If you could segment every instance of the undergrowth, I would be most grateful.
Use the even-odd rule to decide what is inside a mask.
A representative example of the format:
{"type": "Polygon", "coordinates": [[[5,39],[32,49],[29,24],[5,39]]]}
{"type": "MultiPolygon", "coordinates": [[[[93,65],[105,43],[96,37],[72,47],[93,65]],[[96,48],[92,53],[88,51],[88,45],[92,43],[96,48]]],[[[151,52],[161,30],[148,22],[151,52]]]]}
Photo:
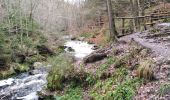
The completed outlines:
{"type": "Polygon", "coordinates": [[[163,84],[162,86],[161,84],[159,91],[159,95],[162,96],[166,95],[170,93],[170,84],[163,84]]]}
{"type": "Polygon", "coordinates": [[[48,78],[47,76],[48,83],[47,85],[48,89],[53,90],[51,91],[62,89],[63,85],[63,83],[64,79],[73,73],[74,73],[74,69],[72,64],[72,60],[68,57],[63,56],[65,55],[59,55],[61,56],[56,56],[48,58],[47,61],[48,63],[52,65],[52,68],[50,72],[49,73],[48,78]]]}
{"type": "Polygon", "coordinates": [[[7,73],[9,74],[4,74],[0,76],[0,78],[5,78],[11,75],[16,74],[27,71],[32,68],[30,67],[34,62],[39,61],[40,61],[44,58],[42,57],[40,58],[37,48],[38,45],[41,45],[46,43],[46,39],[43,34],[39,31],[38,30],[39,24],[38,24],[32,19],[23,17],[23,16],[18,17],[17,13],[15,14],[9,14],[9,16],[5,17],[1,23],[0,24],[0,48],[1,52],[0,53],[0,69],[1,73],[7,73]],[[10,24],[9,22],[8,20],[10,20],[10,24]]]}
{"type": "Polygon", "coordinates": [[[56,100],[82,100],[83,98],[83,92],[82,88],[78,87],[74,87],[76,88],[69,88],[65,93],[63,96],[55,96],[56,100]]]}

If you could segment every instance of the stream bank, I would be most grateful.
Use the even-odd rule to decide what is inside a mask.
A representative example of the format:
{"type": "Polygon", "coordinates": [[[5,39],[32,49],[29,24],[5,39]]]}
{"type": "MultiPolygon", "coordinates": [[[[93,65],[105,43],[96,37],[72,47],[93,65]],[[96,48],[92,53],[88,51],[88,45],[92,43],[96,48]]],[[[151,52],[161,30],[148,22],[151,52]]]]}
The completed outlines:
{"type": "MultiPolygon", "coordinates": [[[[39,96],[38,98],[37,92],[41,91],[42,89],[46,88],[47,84],[47,80],[46,79],[48,74],[49,68],[50,67],[45,66],[40,63],[39,64],[38,68],[25,73],[23,73],[14,77],[9,78],[5,80],[1,80],[0,83],[0,100],[34,100],[38,100],[39,96]]],[[[72,40],[68,41],[65,44],[66,49],[65,50],[67,54],[72,54],[75,58],[80,60],[84,58],[86,56],[92,53],[95,50],[92,50],[92,49],[94,45],[90,44],[86,43],[88,42],[78,41],[70,41],[72,40]],[[73,50],[71,51],[67,50],[70,48],[73,50]]]]}

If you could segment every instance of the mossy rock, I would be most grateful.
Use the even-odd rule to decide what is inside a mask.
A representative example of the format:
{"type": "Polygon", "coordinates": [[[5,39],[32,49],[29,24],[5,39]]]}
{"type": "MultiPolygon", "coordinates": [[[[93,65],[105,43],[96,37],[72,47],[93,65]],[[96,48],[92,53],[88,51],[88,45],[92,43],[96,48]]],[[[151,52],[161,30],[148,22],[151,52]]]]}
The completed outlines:
{"type": "Polygon", "coordinates": [[[35,56],[27,57],[26,59],[26,63],[31,64],[31,65],[35,63],[35,62],[39,62],[46,61],[46,58],[40,55],[33,55],[35,56]]]}
{"type": "Polygon", "coordinates": [[[49,47],[45,45],[39,45],[38,44],[37,49],[40,55],[45,56],[51,55],[49,56],[51,56],[55,54],[55,52],[49,47]]]}
{"type": "Polygon", "coordinates": [[[24,63],[26,58],[27,57],[23,54],[19,53],[14,53],[16,54],[13,54],[12,58],[13,62],[18,63],[24,63]]]}
{"type": "Polygon", "coordinates": [[[19,73],[28,71],[30,69],[29,66],[30,65],[24,64],[19,64],[15,63],[17,64],[13,64],[13,68],[16,73],[19,73]]]}
{"type": "Polygon", "coordinates": [[[10,68],[6,70],[0,71],[0,79],[4,79],[16,74],[16,73],[12,67],[10,67],[10,68]]]}

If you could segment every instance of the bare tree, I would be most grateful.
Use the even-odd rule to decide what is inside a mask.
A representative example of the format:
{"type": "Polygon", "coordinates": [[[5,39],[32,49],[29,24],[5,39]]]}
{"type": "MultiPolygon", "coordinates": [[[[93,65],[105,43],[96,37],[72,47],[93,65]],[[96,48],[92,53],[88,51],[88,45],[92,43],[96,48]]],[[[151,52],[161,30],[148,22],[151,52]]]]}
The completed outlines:
{"type": "Polygon", "coordinates": [[[117,35],[116,27],[115,26],[114,13],[113,13],[111,0],[107,0],[108,16],[109,18],[109,22],[110,36],[110,40],[116,41],[115,40],[117,39],[116,35],[117,35]]]}

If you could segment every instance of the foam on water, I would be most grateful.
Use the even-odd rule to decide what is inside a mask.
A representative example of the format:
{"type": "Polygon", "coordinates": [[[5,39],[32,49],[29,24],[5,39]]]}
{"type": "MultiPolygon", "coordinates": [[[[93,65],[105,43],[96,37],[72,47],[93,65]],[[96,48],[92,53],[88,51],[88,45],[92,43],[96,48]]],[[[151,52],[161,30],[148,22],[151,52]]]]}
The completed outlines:
{"type": "Polygon", "coordinates": [[[10,79],[0,81],[0,87],[8,85],[11,85],[14,81],[14,79],[12,78],[8,78],[10,79]]]}
{"type": "MultiPolygon", "coordinates": [[[[71,47],[73,50],[74,48],[74,53],[76,58],[81,59],[90,54],[95,50],[91,49],[95,46],[92,44],[88,44],[87,42],[77,41],[69,41],[65,43],[66,48],[67,47],[71,47]]],[[[65,50],[69,52],[67,49],[68,49],[68,48],[65,50]]]]}

